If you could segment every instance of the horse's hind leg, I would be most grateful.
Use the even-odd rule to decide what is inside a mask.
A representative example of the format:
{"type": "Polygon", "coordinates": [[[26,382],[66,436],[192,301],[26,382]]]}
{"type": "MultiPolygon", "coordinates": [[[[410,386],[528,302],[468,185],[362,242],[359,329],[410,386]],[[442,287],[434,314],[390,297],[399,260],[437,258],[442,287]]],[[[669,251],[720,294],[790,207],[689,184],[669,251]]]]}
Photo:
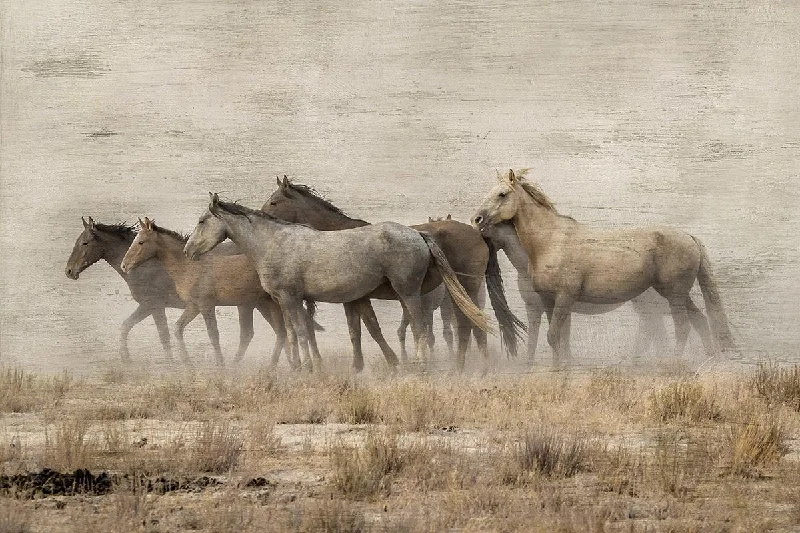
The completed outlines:
{"type": "Polygon", "coordinates": [[[715,356],[717,353],[711,334],[708,321],[706,317],[698,307],[694,303],[689,296],[686,301],[686,305],[689,321],[701,338],[705,351],[708,356],[715,356]]]}
{"type": "Polygon", "coordinates": [[[133,313],[123,321],[120,334],[120,357],[124,360],[130,359],[130,356],[128,348],[128,335],[132,328],[151,314],[151,310],[140,305],[139,305],[133,313]]]}
{"type": "Polygon", "coordinates": [[[683,355],[691,327],[687,310],[687,304],[688,296],[684,295],[675,296],[668,298],[671,311],[674,323],[676,341],[675,356],[679,357],[683,355]]]}
{"type": "Polygon", "coordinates": [[[187,363],[189,359],[184,340],[184,329],[200,312],[196,306],[187,304],[187,305],[183,312],[177,321],[175,327],[175,336],[178,342],[178,346],[181,357],[187,363]]]}
{"type": "Polygon", "coordinates": [[[398,339],[400,344],[401,350],[401,359],[404,363],[407,361],[406,338],[407,329],[409,325],[409,318],[407,312],[403,308],[402,314],[401,321],[397,331],[398,339]]]}
{"type": "Polygon", "coordinates": [[[422,300],[418,293],[415,295],[401,295],[401,302],[404,308],[408,312],[411,322],[411,326],[415,344],[415,352],[417,360],[422,361],[427,361],[428,355],[427,325],[424,319],[424,312],[422,304],[422,300]]]}
{"type": "Polygon", "coordinates": [[[254,335],[253,320],[253,307],[247,306],[237,306],[240,330],[240,337],[239,346],[234,357],[234,362],[239,362],[243,357],[254,335]]]}
{"type": "Polygon", "coordinates": [[[172,361],[172,355],[170,335],[168,324],[164,307],[160,307],[152,310],[152,316],[157,329],[162,347],[168,360],[172,361]]]}
{"type": "Polygon", "coordinates": [[[537,348],[542,316],[545,311],[545,306],[541,296],[534,290],[533,285],[529,277],[520,273],[518,276],[518,287],[522,298],[525,304],[526,312],[528,320],[528,329],[527,352],[531,361],[534,359],[537,348]]]}
{"type": "Polygon", "coordinates": [[[359,310],[359,305],[356,301],[343,304],[345,312],[351,342],[353,351],[353,367],[356,372],[362,372],[364,365],[361,343],[361,316],[359,310]]]}
{"type": "Polygon", "coordinates": [[[398,359],[396,354],[386,341],[383,335],[378,321],[371,303],[369,299],[365,298],[357,301],[359,302],[359,311],[362,319],[368,331],[372,337],[379,345],[386,361],[392,367],[398,366],[398,359]]]}
{"type": "MultiPolygon", "coordinates": [[[[215,308],[201,310],[204,319],[208,335],[214,348],[216,361],[219,366],[224,364],[219,338],[219,332],[216,317],[215,308]]],[[[252,325],[252,311],[251,313],[251,327],[252,325]]]]}
{"type": "Polygon", "coordinates": [[[442,300],[440,307],[440,311],[443,327],[443,336],[448,347],[448,350],[451,358],[455,358],[454,342],[453,327],[453,323],[455,319],[453,308],[454,305],[450,296],[447,293],[442,300]]]}
{"type": "Polygon", "coordinates": [[[276,340],[270,360],[270,366],[274,368],[278,363],[281,351],[286,350],[288,363],[293,367],[293,362],[291,359],[291,349],[286,347],[287,333],[281,309],[272,299],[257,306],[258,311],[271,326],[276,336],[276,340]]]}
{"type": "Polygon", "coordinates": [[[313,314],[304,308],[301,310],[306,323],[306,330],[308,333],[308,342],[310,351],[315,364],[321,369],[322,361],[316,338],[315,321],[314,323],[313,314]]]}
{"type": "Polygon", "coordinates": [[[571,306],[575,299],[572,295],[563,293],[557,295],[555,301],[549,326],[547,336],[548,341],[554,352],[554,356],[558,359],[571,357],[569,338],[571,306]]]}

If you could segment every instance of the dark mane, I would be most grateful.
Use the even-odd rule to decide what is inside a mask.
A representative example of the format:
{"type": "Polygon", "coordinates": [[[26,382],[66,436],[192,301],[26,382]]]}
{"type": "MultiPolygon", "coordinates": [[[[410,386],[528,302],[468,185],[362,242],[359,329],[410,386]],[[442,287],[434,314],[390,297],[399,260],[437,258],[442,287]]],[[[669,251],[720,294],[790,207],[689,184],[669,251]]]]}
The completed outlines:
{"type": "Polygon", "coordinates": [[[361,222],[367,222],[359,219],[354,219],[341,210],[341,209],[333,204],[310,186],[289,181],[289,186],[292,190],[296,191],[307,198],[314,201],[330,211],[342,216],[348,218],[361,222]]]}
{"type": "Polygon", "coordinates": [[[185,243],[189,238],[190,234],[185,234],[175,231],[164,228],[155,224],[152,225],[153,230],[159,233],[170,236],[179,240],[185,243]]]}
{"type": "Polygon", "coordinates": [[[123,221],[115,224],[104,224],[95,222],[94,227],[99,231],[116,235],[122,238],[136,238],[137,230],[134,226],[130,225],[123,221]]]}
{"type": "Polygon", "coordinates": [[[217,204],[218,206],[229,213],[249,218],[253,216],[266,219],[283,225],[303,225],[301,224],[297,224],[280,219],[260,210],[252,209],[236,203],[219,200],[217,204]]]}

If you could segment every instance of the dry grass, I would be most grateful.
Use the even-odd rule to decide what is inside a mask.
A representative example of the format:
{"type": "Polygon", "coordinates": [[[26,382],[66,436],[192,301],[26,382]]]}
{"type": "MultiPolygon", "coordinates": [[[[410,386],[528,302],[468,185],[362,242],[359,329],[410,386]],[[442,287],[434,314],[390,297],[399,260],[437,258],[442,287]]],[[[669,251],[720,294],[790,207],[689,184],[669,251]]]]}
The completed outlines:
{"type": "Polygon", "coordinates": [[[757,394],[766,400],[771,405],[784,405],[800,413],[800,365],[796,365],[786,368],[773,363],[769,364],[761,363],[749,382],[757,394]]]}
{"type": "Polygon", "coordinates": [[[795,441],[800,415],[791,404],[793,373],[768,371],[764,367],[749,375],[679,376],[642,376],[620,370],[459,379],[379,375],[367,379],[344,374],[282,375],[263,370],[244,375],[172,376],[160,382],[113,373],[98,382],[74,381],[66,375],[51,379],[3,369],[2,381],[20,391],[28,410],[8,414],[0,427],[0,465],[6,474],[38,468],[109,470],[119,476],[112,495],[68,499],[64,510],[49,496],[33,502],[0,496],[1,528],[19,531],[76,528],[109,531],[258,531],[267,528],[284,531],[547,531],[696,530],[709,531],[790,529],[800,516],[796,501],[800,472],[795,441]],[[146,485],[157,477],[189,481],[188,487],[161,496],[146,485]],[[209,486],[191,485],[191,480],[211,475],[220,481],[209,486]],[[66,512],[71,526],[59,526],[66,512]]]}

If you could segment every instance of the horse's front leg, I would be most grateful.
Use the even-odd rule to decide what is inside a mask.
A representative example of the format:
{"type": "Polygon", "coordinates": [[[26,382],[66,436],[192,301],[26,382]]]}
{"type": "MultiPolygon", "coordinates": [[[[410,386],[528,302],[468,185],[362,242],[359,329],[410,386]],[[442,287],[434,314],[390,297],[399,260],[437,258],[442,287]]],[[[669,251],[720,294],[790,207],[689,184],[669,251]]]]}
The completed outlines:
{"type": "Polygon", "coordinates": [[[278,363],[281,351],[286,349],[288,362],[290,366],[294,363],[291,359],[291,348],[285,348],[287,337],[287,332],[281,309],[276,302],[271,299],[262,303],[257,306],[258,311],[271,326],[276,336],[276,340],[270,360],[270,367],[274,368],[278,363]]]}
{"type": "Polygon", "coordinates": [[[376,316],[370,300],[368,298],[358,299],[361,318],[370,334],[380,347],[385,359],[389,366],[393,368],[398,365],[398,359],[396,354],[393,349],[389,346],[382,333],[381,328],[376,316]]]}
{"type": "MultiPolygon", "coordinates": [[[[208,335],[215,352],[216,363],[220,366],[224,364],[220,343],[218,327],[216,317],[215,308],[211,307],[210,309],[201,310],[205,323],[208,335]]],[[[251,323],[252,321],[252,309],[250,313],[251,323]]]]}
{"type": "Polygon", "coordinates": [[[184,362],[189,362],[189,358],[184,339],[184,332],[185,328],[200,312],[196,306],[192,304],[187,304],[182,314],[176,322],[175,329],[175,336],[178,342],[178,346],[181,357],[184,362]]]}
{"type": "Polygon", "coordinates": [[[234,362],[239,362],[243,357],[254,335],[253,318],[253,312],[254,308],[250,306],[237,306],[240,331],[240,337],[239,346],[234,357],[234,362]]]}
{"type": "Polygon", "coordinates": [[[428,346],[428,329],[425,321],[422,300],[419,294],[409,295],[401,296],[401,301],[404,308],[409,313],[410,322],[415,343],[415,354],[418,361],[425,362],[429,359],[428,346]]]}
{"type": "Polygon", "coordinates": [[[520,273],[518,276],[518,287],[522,298],[525,304],[526,312],[528,320],[528,329],[527,352],[531,362],[534,359],[537,348],[542,316],[545,312],[545,305],[541,297],[535,290],[529,277],[520,273]]]}
{"type": "Polygon", "coordinates": [[[548,342],[554,351],[554,356],[558,359],[570,357],[569,334],[570,319],[571,307],[576,299],[574,295],[567,293],[561,293],[556,295],[549,327],[547,335],[548,342]]]}
{"type": "Polygon", "coordinates": [[[148,308],[144,307],[140,304],[132,314],[123,321],[120,334],[120,357],[124,360],[130,359],[130,356],[128,348],[128,337],[129,333],[134,326],[150,315],[152,311],[148,308]]]}
{"type": "Polygon", "coordinates": [[[363,356],[361,344],[361,316],[359,310],[359,306],[357,302],[349,302],[343,304],[344,309],[353,351],[353,368],[357,373],[362,371],[364,366],[363,356]]]}
{"type": "Polygon", "coordinates": [[[308,341],[307,322],[304,316],[305,310],[302,305],[302,299],[288,293],[284,293],[275,297],[282,309],[289,339],[293,349],[302,352],[302,358],[298,357],[308,368],[309,371],[313,371],[313,364],[309,352],[308,341]]]}
{"type": "Polygon", "coordinates": [[[157,329],[162,347],[168,360],[172,361],[172,353],[169,328],[165,311],[165,308],[161,307],[152,310],[152,316],[157,329]]]}

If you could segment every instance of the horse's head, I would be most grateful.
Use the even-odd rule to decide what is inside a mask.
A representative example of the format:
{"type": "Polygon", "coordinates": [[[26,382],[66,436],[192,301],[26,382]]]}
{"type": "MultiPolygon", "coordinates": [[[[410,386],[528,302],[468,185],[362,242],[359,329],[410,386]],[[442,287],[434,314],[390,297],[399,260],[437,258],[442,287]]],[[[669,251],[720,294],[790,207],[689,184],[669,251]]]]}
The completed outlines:
{"type": "Polygon", "coordinates": [[[140,230],[125,255],[120,266],[123,272],[127,273],[140,264],[156,256],[159,246],[159,241],[161,237],[157,231],[154,221],[146,217],[143,221],[139,218],[140,230]]]}
{"type": "Polygon", "coordinates": [[[106,252],[106,242],[101,233],[96,227],[94,220],[90,217],[86,220],[82,217],[84,229],[78,237],[76,241],[66,266],[65,271],[66,276],[71,279],[77,280],[81,272],[105,256],[106,252]]]}
{"type": "Polygon", "coordinates": [[[473,226],[482,231],[488,226],[512,219],[516,215],[519,204],[519,198],[518,189],[519,181],[513,170],[509,170],[508,174],[504,176],[498,176],[500,180],[497,185],[493,188],[478,209],[472,219],[473,226]]]}
{"type": "Polygon", "coordinates": [[[277,178],[277,183],[278,187],[271,195],[261,208],[262,211],[276,218],[291,222],[305,222],[299,219],[303,213],[307,211],[306,205],[306,197],[302,194],[293,188],[291,183],[285,175],[283,179],[277,178]]]}
{"type": "Polygon", "coordinates": [[[209,193],[210,197],[210,202],[208,208],[199,219],[187,242],[184,247],[184,254],[191,259],[195,260],[212,249],[227,238],[227,227],[224,221],[218,217],[219,209],[219,196],[215,193],[209,193]]]}

